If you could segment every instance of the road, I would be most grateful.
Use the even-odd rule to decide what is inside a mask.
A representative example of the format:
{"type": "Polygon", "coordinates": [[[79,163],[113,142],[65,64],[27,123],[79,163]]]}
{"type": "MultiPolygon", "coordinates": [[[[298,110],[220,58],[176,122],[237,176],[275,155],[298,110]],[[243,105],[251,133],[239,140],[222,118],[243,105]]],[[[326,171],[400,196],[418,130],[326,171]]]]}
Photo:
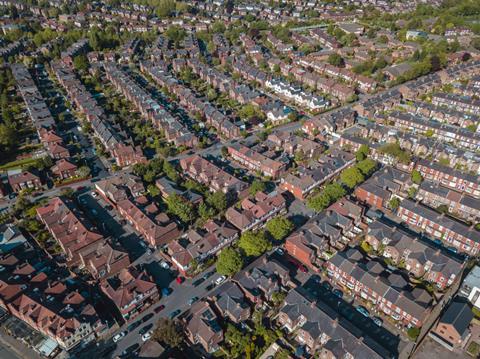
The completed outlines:
{"type": "Polygon", "coordinates": [[[184,313],[189,307],[188,300],[194,297],[203,298],[211,291],[207,291],[206,287],[220,276],[216,272],[212,276],[196,287],[192,286],[192,282],[202,277],[204,273],[214,270],[211,268],[192,279],[187,279],[184,283],[179,284],[174,280],[171,282],[170,287],[173,291],[169,296],[163,296],[160,301],[148,309],[133,321],[130,321],[123,325],[115,334],[127,330],[128,325],[141,320],[153,312],[154,316],[143,323],[135,329],[128,333],[122,340],[117,343],[117,347],[111,356],[112,358],[121,354],[123,350],[137,343],[141,345],[143,342],[139,333],[142,328],[151,324],[155,327],[156,324],[160,318],[166,318],[175,310],[180,310],[184,313]],[[154,313],[154,309],[162,304],[166,307],[159,313],[154,313]]]}

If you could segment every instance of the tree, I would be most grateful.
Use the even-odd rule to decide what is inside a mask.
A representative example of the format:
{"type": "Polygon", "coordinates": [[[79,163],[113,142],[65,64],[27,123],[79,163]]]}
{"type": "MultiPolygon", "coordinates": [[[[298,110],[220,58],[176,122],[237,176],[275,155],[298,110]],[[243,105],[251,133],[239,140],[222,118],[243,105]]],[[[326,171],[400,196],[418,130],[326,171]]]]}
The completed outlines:
{"type": "Polygon", "coordinates": [[[156,340],[164,343],[173,348],[180,346],[184,339],[183,335],[184,331],[180,322],[167,318],[162,318],[157,322],[157,326],[153,335],[156,340]]]}
{"type": "Polygon", "coordinates": [[[411,178],[412,182],[418,185],[422,183],[423,179],[422,175],[421,174],[418,170],[414,169],[411,174],[411,178]]]}
{"type": "Polygon", "coordinates": [[[377,164],[374,160],[367,158],[357,163],[356,167],[360,170],[363,175],[368,177],[369,176],[376,170],[377,164]]]}
{"type": "Polygon", "coordinates": [[[216,265],[217,273],[230,276],[240,271],[243,265],[243,260],[241,255],[238,251],[231,247],[229,247],[222,250],[218,257],[216,265]]]}
{"type": "Polygon", "coordinates": [[[364,181],[364,177],[358,168],[354,167],[351,167],[344,170],[343,170],[340,176],[342,183],[344,183],[348,188],[352,189],[358,184],[364,181]]]}
{"type": "Polygon", "coordinates": [[[239,248],[243,250],[247,256],[258,256],[262,254],[268,250],[271,249],[271,245],[270,241],[266,237],[264,231],[259,231],[255,232],[251,231],[246,231],[242,233],[242,234],[238,243],[239,248]]]}
{"type": "Polygon", "coordinates": [[[264,182],[257,179],[255,179],[252,183],[249,189],[249,193],[251,196],[255,196],[257,192],[264,192],[266,189],[266,185],[264,182]]]}
{"type": "Polygon", "coordinates": [[[165,160],[163,163],[163,170],[167,177],[176,183],[178,183],[180,179],[180,176],[174,166],[169,162],[165,160]]]}
{"type": "Polygon", "coordinates": [[[217,191],[208,195],[206,200],[208,204],[215,208],[218,212],[224,211],[227,207],[227,198],[225,194],[221,191],[217,191]]]}
{"type": "Polygon", "coordinates": [[[89,176],[90,176],[91,171],[89,167],[87,166],[82,166],[78,168],[77,172],[78,176],[83,177],[81,178],[85,178],[89,176]]]}
{"type": "Polygon", "coordinates": [[[400,202],[399,198],[395,197],[394,197],[390,200],[389,205],[389,207],[393,210],[395,211],[400,206],[400,202]]]}
{"type": "Polygon", "coordinates": [[[79,71],[85,71],[87,70],[89,65],[88,62],[87,58],[84,54],[80,54],[73,59],[73,64],[76,70],[79,71]]]}
{"type": "Polygon", "coordinates": [[[203,202],[199,204],[198,209],[198,213],[200,217],[204,220],[207,220],[213,218],[215,215],[215,210],[203,202]]]}
{"type": "Polygon", "coordinates": [[[176,4],[174,0],[160,0],[157,5],[156,8],[156,14],[161,18],[169,17],[170,16],[175,12],[176,8],[176,4]]]}
{"type": "Polygon", "coordinates": [[[282,304],[286,296],[286,294],[287,293],[278,291],[279,292],[274,292],[271,297],[272,302],[276,305],[282,304]]]}
{"type": "Polygon", "coordinates": [[[186,30],[177,25],[172,25],[166,30],[165,34],[169,40],[170,40],[176,44],[176,46],[185,38],[186,34],[186,30]]]}
{"type": "Polygon", "coordinates": [[[17,132],[13,126],[2,123],[1,125],[0,123],[0,152],[4,153],[9,152],[13,150],[17,142],[17,132]]]}
{"type": "Polygon", "coordinates": [[[267,222],[266,228],[273,238],[278,241],[282,240],[288,236],[294,228],[294,224],[286,218],[282,216],[279,216],[274,218],[267,222]]]}
{"type": "Polygon", "coordinates": [[[160,191],[158,187],[153,184],[148,184],[147,189],[148,193],[153,197],[160,195],[160,191]]]}
{"type": "Polygon", "coordinates": [[[327,60],[329,64],[334,65],[332,66],[343,67],[345,64],[344,59],[338,54],[336,53],[332,53],[334,54],[329,55],[328,60],[327,60]]]}
{"type": "Polygon", "coordinates": [[[193,204],[189,202],[181,196],[177,194],[172,194],[166,199],[166,203],[168,207],[169,212],[170,212],[177,216],[184,222],[188,223],[192,222],[195,218],[195,210],[193,204]]]}
{"type": "Polygon", "coordinates": [[[363,160],[367,158],[369,151],[369,146],[364,144],[362,144],[356,152],[356,158],[357,162],[363,161],[363,160]]]}

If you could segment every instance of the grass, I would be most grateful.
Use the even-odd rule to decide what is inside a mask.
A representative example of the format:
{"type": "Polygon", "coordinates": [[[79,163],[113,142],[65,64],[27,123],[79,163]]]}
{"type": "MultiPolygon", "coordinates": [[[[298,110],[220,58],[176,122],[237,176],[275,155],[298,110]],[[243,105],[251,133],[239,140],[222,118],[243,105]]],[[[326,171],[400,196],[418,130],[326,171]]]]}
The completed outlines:
{"type": "Polygon", "coordinates": [[[468,354],[475,358],[478,358],[480,353],[480,345],[477,343],[472,341],[469,345],[467,349],[468,354]]]}
{"type": "Polygon", "coordinates": [[[4,164],[0,166],[0,171],[5,171],[10,169],[17,168],[32,164],[36,162],[38,160],[34,158],[25,158],[27,159],[23,159],[14,161],[4,164]]]}

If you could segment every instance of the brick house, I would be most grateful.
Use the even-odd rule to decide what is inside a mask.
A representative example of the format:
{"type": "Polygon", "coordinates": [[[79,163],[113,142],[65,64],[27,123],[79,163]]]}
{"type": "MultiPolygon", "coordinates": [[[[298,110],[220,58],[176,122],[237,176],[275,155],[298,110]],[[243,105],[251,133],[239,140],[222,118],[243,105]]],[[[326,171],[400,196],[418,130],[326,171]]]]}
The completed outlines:
{"type": "Polygon", "coordinates": [[[34,174],[28,171],[23,171],[23,172],[12,174],[8,176],[8,181],[11,187],[14,192],[19,192],[25,189],[41,189],[42,185],[40,178],[34,174]]]}
{"type": "Polygon", "coordinates": [[[76,176],[77,166],[64,159],[59,159],[51,169],[52,172],[55,177],[62,180],[65,179],[71,178],[75,176],[76,176]]]}

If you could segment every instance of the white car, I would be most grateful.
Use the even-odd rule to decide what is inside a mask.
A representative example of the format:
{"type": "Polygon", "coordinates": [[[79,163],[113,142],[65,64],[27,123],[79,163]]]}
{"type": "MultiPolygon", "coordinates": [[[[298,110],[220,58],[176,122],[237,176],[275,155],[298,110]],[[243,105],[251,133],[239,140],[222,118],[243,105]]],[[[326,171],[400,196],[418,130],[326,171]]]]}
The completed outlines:
{"type": "Polygon", "coordinates": [[[92,191],[91,194],[94,198],[98,196],[98,193],[94,191],[92,191]]]}
{"type": "Polygon", "coordinates": [[[160,266],[165,269],[170,269],[170,265],[165,261],[161,261],[160,266]]]}
{"type": "Polygon", "coordinates": [[[121,332],[117,334],[113,337],[113,342],[116,343],[120,341],[121,339],[125,337],[126,333],[127,332],[121,332]]]}
{"type": "Polygon", "coordinates": [[[153,331],[151,330],[149,331],[143,335],[142,336],[142,341],[144,341],[144,342],[149,340],[152,337],[153,331]]]}
{"type": "Polygon", "coordinates": [[[222,276],[216,279],[215,282],[216,285],[220,285],[222,283],[226,280],[226,276],[224,275],[222,275],[222,276]]]}

